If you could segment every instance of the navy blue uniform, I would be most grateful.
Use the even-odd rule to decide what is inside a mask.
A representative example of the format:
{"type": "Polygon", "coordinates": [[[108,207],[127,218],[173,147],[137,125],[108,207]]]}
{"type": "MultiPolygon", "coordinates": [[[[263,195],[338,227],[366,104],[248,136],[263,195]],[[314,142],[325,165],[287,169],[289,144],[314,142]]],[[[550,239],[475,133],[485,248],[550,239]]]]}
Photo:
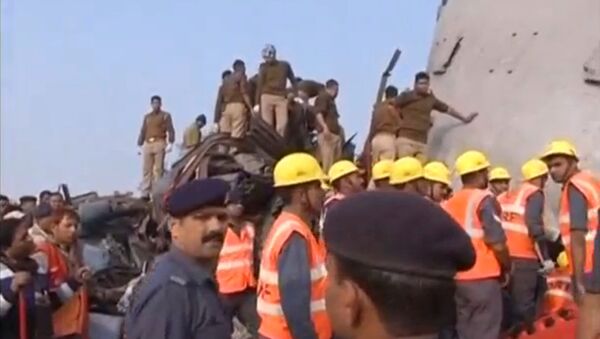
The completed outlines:
{"type": "Polygon", "coordinates": [[[210,273],[192,259],[176,248],[172,248],[169,252],[158,258],[154,268],[143,280],[139,289],[133,297],[133,301],[125,320],[125,332],[128,339],[195,339],[200,338],[221,339],[231,339],[232,327],[231,319],[227,317],[225,309],[219,298],[217,285],[210,273]]]}

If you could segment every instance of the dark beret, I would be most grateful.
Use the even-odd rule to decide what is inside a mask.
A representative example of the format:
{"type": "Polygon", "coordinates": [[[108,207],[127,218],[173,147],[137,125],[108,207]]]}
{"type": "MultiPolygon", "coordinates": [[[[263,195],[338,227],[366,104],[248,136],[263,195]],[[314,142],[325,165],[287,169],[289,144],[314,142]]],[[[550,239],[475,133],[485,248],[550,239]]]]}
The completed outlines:
{"type": "Polygon", "coordinates": [[[174,217],[182,217],[192,212],[204,207],[212,207],[216,206],[223,207],[225,204],[227,194],[229,190],[229,185],[224,181],[220,179],[211,178],[194,180],[179,187],[172,192],[167,201],[166,208],[168,213],[174,217]]]}
{"type": "Polygon", "coordinates": [[[37,200],[38,199],[34,196],[32,196],[26,195],[28,196],[23,196],[19,198],[19,199],[21,203],[26,202],[36,202],[37,200]]]}
{"type": "Polygon", "coordinates": [[[51,206],[47,203],[42,203],[38,205],[34,211],[34,216],[37,220],[38,219],[49,217],[52,215],[53,211],[51,206]]]}
{"type": "Polygon", "coordinates": [[[323,234],[328,251],[334,254],[374,268],[395,272],[435,278],[453,278],[456,272],[470,269],[475,263],[475,252],[469,237],[450,215],[436,204],[422,197],[412,193],[388,191],[368,191],[353,195],[340,201],[329,210],[325,220],[323,234]]]}

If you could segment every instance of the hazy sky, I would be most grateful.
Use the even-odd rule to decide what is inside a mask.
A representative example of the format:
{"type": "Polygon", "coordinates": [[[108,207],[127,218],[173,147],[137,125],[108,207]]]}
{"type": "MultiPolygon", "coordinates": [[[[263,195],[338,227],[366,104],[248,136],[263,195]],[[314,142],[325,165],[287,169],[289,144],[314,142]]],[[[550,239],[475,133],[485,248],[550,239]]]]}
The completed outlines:
{"type": "MultiPolygon", "coordinates": [[[[7,0],[1,2],[1,108],[0,191],[13,197],[24,194],[36,194],[44,188],[55,189],[60,182],[68,183],[74,195],[91,190],[103,192],[136,190],[141,176],[141,159],[137,154],[136,140],[143,114],[148,110],[150,96],[157,93],[163,97],[164,109],[172,113],[180,144],[182,131],[200,113],[205,113],[211,122],[217,87],[221,73],[237,58],[245,59],[249,73],[254,73],[260,61],[260,52],[265,43],[272,43],[278,48],[278,57],[289,61],[298,76],[320,80],[336,78],[341,84],[338,106],[348,135],[358,131],[362,144],[380,75],[395,47],[402,49],[403,53],[391,80],[401,89],[411,84],[413,74],[425,67],[434,27],[438,0],[326,1],[296,1],[106,0],[100,1],[60,0],[7,0]]],[[[179,152],[173,152],[169,157],[170,163],[179,152]]]]}

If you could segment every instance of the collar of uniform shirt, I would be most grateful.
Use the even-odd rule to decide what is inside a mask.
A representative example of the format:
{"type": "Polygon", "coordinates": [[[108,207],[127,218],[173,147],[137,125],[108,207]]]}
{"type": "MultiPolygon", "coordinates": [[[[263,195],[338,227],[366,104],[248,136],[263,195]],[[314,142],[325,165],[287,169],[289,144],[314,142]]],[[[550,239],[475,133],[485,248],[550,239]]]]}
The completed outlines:
{"type": "Polygon", "coordinates": [[[207,283],[216,285],[212,275],[207,268],[204,267],[199,263],[191,258],[187,255],[181,250],[174,246],[172,246],[170,250],[170,256],[177,262],[181,264],[181,266],[185,271],[195,282],[199,284],[203,284],[207,283]]]}

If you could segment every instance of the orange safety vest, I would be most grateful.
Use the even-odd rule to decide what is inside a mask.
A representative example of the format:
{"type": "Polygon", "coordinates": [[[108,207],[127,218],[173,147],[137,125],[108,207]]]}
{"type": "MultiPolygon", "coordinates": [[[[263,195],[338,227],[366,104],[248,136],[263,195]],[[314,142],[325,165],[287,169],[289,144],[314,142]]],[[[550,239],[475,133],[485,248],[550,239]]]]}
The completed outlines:
{"type": "MultiPolygon", "coordinates": [[[[84,339],[88,338],[89,316],[88,293],[84,285],[74,293],[72,297],[65,301],[63,305],[53,313],[53,329],[55,337],[61,337],[76,334],[80,335],[84,339]]],[[[48,262],[48,271],[50,282],[50,290],[56,290],[62,288],[69,276],[69,268],[67,255],[63,253],[59,247],[49,241],[45,241],[38,244],[38,249],[46,255],[48,262]]]]}
{"type": "MultiPolygon", "coordinates": [[[[588,273],[592,271],[593,265],[594,241],[597,233],[598,223],[598,215],[600,207],[600,181],[588,172],[583,171],[574,175],[568,182],[564,184],[561,196],[559,218],[560,230],[563,242],[566,248],[567,253],[571,254],[571,233],[570,210],[568,195],[568,188],[569,184],[573,184],[584,196],[587,202],[588,223],[587,227],[588,229],[585,236],[586,244],[586,257],[584,267],[584,272],[588,273]]],[[[573,273],[573,263],[570,261],[570,269],[569,273],[573,273]]],[[[568,257],[572,260],[572,254],[568,257]]]]}
{"type": "Polygon", "coordinates": [[[529,259],[538,259],[535,249],[534,240],[530,237],[528,228],[525,219],[525,211],[528,198],[533,194],[541,190],[533,185],[525,182],[519,189],[499,195],[497,199],[501,206],[502,210],[502,226],[505,231],[507,238],[507,243],[509,251],[511,257],[529,259]]]}
{"type": "Polygon", "coordinates": [[[575,309],[576,307],[571,291],[572,279],[569,273],[568,274],[566,269],[561,269],[559,268],[547,277],[546,280],[548,288],[544,296],[544,304],[543,308],[545,314],[557,312],[562,309],[575,309]]]}
{"type": "Polygon", "coordinates": [[[327,212],[328,209],[332,202],[337,201],[343,200],[346,196],[343,194],[339,193],[335,193],[335,194],[329,197],[324,201],[322,210],[319,222],[319,228],[321,232],[323,230],[324,222],[327,212]]]}
{"type": "Polygon", "coordinates": [[[241,292],[249,288],[256,287],[256,281],[253,272],[253,246],[255,234],[253,225],[248,222],[241,230],[239,236],[232,230],[228,228],[225,237],[223,246],[220,253],[218,264],[216,270],[216,277],[219,287],[219,292],[225,294],[241,292]]]}
{"type": "Polygon", "coordinates": [[[484,199],[489,196],[493,196],[490,191],[477,189],[462,189],[451,198],[442,204],[443,208],[457,221],[470,237],[471,241],[476,253],[476,261],[474,266],[468,271],[456,273],[455,280],[475,280],[489,278],[497,278],[500,274],[500,266],[492,250],[484,241],[484,231],[481,221],[478,216],[478,209],[484,199]]]}
{"type": "Polygon", "coordinates": [[[274,223],[265,241],[263,251],[258,280],[257,303],[257,310],[261,320],[259,334],[265,337],[273,339],[292,339],[292,335],[289,329],[281,304],[281,298],[278,283],[278,261],[284,245],[294,232],[302,236],[308,244],[311,282],[311,317],[318,339],[329,339],[332,334],[331,324],[325,310],[325,287],[327,274],[324,262],[325,258],[322,248],[308,226],[297,216],[287,212],[282,212],[274,223]]]}

